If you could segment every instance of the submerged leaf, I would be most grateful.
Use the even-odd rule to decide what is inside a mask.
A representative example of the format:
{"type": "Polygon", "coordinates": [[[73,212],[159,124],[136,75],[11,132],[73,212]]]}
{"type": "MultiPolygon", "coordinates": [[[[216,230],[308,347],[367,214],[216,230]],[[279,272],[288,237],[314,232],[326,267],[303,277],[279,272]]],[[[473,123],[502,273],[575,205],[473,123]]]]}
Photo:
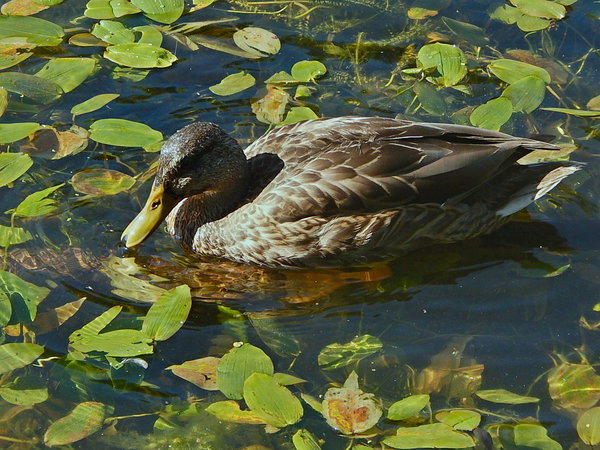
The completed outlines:
{"type": "Polygon", "coordinates": [[[549,372],[547,380],[548,381],[549,393],[553,401],[554,407],[571,412],[577,413],[595,406],[600,400],[600,377],[596,372],[593,366],[585,363],[575,364],[563,362],[549,372]]]}
{"type": "Polygon", "coordinates": [[[267,92],[264,97],[251,104],[252,111],[256,116],[259,121],[269,124],[277,124],[281,122],[287,105],[290,99],[290,95],[285,91],[270,85],[267,85],[267,92]]]}
{"type": "Polygon", "coordinates": [[[36,319],[37,307],[46,297],[51,292],[48,288],[35,285],[24,280],[18,276],[9,272],[4,271],[0,271],[0,297],[9,299],[12,305],[12,312],[11,323],[29,323],[36,319]]]}
{"type": "Polygon", "coordinates": [[[39,104],[47,104],[52,102],[59,98],[63,93],[62,89],[58,84],[51,80],[47,80],[37,76],[16,72],[5,72],[0,74],[0,86],[7,90],[24,96],[39,104]]]}
{"type": "Polygon", "coordinates": [[[48,388],[46,383],[40,378],[33,376],[27,376],[23,377],[18,377],[13,381],[0,386],[0,396],[7,402],[17,405],[31,405],[44,402],[48,399],[48,388]]]}
{"type": "Polygon", "coordinates": [[[539,402],[539,398],[519,395],[504,389],[491,389],[489,390],[480,390],[475,393],[478,397],[484,400],[496,403],[511,404],[517,404],[534,403],[539,402]]]}
{"type": "Polygon", "coordinates": [[[471,114],[469,118],[472,125],[479,127],[496,131],[500,129],[502,125],[508,121],[512,115],[513,111],[513,106],[511,101],[505,97],[499,97],[488,101],[484,104],[477,107],[471,114]]]}
{"type": "Polygon", "coordinates": [[[20,145],[20,150],[24,153],[34,156],[49,159],[58,159],[79,153],[87,148],[88,142],[88,131],[73,124],[70,130],[63,131],[59,131],[54,128],[46,126],[32,134],[28,138],[28,142],[20,145]]]}
{"type": "Polygon", "coordinates": [[[13,214],[18,217],[35,217],[45,215],[55,211],[58,207],[55,199],[47,198],[58,189],[62,187],[64,183],[61,184],[30,194],[15,208],[13,214]]]}
{"type": "Polygon", "coordinates": [[[379,420],[382,414],[382,409],[379,403],[373,399],[373,394],[365,393],[358,386],[358,375],[353,371],[348,377],[342,388],[331,388],[326,391],[322,404],[323,415],[329,425],[334,428],[345,434],[355,434],[363,432],[375,426],[379,420]]]}
{"type": "Polygon", "coordinates": [[[586,444],[592,446],[596,445],[600,443],[600,407],[595,407],[586,411],[578,418],[576,428],[577,428],[577,432],[581,440],[586,444]]]}
{"type": "Polygon", "coordinates": [[[242,71],[234,74],[229,75],[223,79],[216,85],[210,86],[209,89],[212,93],[222,96],[226,96],[235,94],[251,87],[255,84],[256,80],[252,75],[242,71]]]}
{"type": "Polygon", "coordinates": [[[103,425],[105,413],[105,407],[102,403],[96,402],[84,402],[79,404],[66,416],[52,423],[44,435],[44,443],[48,446],[66,445],[83,439],[97,432],[103,425]]]}
{"type": "Polygon", "coordinates": [[[354,364],[380,350],[384,346],[379,338],[367,334],[355,338],[350,342],[343,344],[336,343],[328,345],[318,354],[318,363],[321,368],[325,370],[332,370],[354,364]]]}
{"type": "Polygon", "coordinates": [[[18,227],[11,227],[0,225],[0,247],[6,247],[12,245],[20,244],[32,239],[32,235],[27,231],[22,228],[18,227]]]}
{"type": "Polygon", "coordinates": [[[395,436],[388,437],[383,440],[384,444],[393,448],[402,449],[427,448],[459,448],[474,447],[475,443],[471,437],[465,434],[455,430],[446,424],[437,423],[407,428],[402,427],[398,429],[395,436]]]}
{"type": "Polygon", "coordinates": [[[44,348],[40,345],[31,343],[10,343],[6,344],[0,345],[0,374],[2,374],[25,366],[35,361],[44,352],[44,348]]]}
{"type": "Polygon", "coordinates": [[[308,430],[304,429],[300,429],[292,436],[292,441],[296,450],[321,450],[321,446],[320,446],[318,441],[308,430]]]}

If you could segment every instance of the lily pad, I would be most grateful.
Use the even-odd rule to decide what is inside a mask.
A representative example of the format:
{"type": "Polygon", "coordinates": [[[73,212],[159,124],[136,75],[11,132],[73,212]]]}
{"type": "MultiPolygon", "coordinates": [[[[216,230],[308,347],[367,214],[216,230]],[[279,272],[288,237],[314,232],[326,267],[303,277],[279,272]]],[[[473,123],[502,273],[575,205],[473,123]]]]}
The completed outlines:
{"type": "Polygon", "coordinates": [[[295,63],[291,69],[291,74],[294,79],[299,82],[314,82],[318,78],[324,75],[327,71],[326,66],[322,63],[318,61],[310,60],[306,60],[295,63]]]}
{"type": "Polygon", "coordinates": [[[430,396],[426,394],[415,394],[394,403],[390,407],[387,414],[388,419],[393,420],[404,420],[417,415],[429,404],[430,396]]]}
{"type": "Polygon", "coordinates": [[[209,90],[216,95],[225,96],[232,95],[254,86],[256,80],[252,75],[245,72],[239,72],[234,74],[229,75],[220,81],[220,83],[209,87],[209,90]]]}
{"type": "Polygon", "coordinates": [[[52,423],[44,435],[44,443],[48,446],[66,445],[71,443],[76,442],[89,436],[100,430],[104,422],[105,412],[105,407],[102,403],[96,402],[84,402],[79,404],[66,416],[52,423]]]}
{"type": "Polygon", "coordinates": [[[151,44],[136,42],[109,46],[104,53],[105,58],[118,64],[123,66],[135,68],[163,68],[171,66],[173,62],[177,61],[177,57],[167,50],[151,44]]]}
{"type": "Polygon", "coordinates": [[[564,18],[566,14],[566,10],[564,6],[556,1],[546,0],[511,0],[509,1],[523,13],[529,16],[550,19],[560,19],[564,18]]]}
{"type": "Polygon", "coordinates": [[[96,67],[96,59],[79,57],[77,58],[56,58],[51,60],[43,66],[40,71],[36,73],[36,76],[54,82],[62,88],[63,92],[69,92],[81,84],[87,77],[93,73],[96,67]]]}
{"type": "Polygon", "coordinates": [[[44,348],[40,345],[31,343],[9,343],[7,344],[0,345],[0,374],[24,367],[35,361],[44,352],[44,348]]]}
{"type": "Polygon", "coordinates": [[[489,68],[496,77],[507,83],[512,84],[528,76],[536,76],[549,84],[551,80],[550,74],[545,69],[525,62],[507,59],[497,59],[488,65],[489,68]]]}
{"type": "Polygon", "coordinates": [[[123,119],[102,119],[93,123],[90,129],[90,139],[100,143],[117,146],[132,147],[149,147],[163,140],[163,134],[144,124],[123,119]]]}
{"type": "Polygon", "coordinates": [[[18,377],[13,381],[0,386],[0,396],[6,401],[15,405],[31,405],[44,402],[48,399],[48,388],[46,383],[40,378],[33,376],[27,376],[23,377],[18,377]]]}
{"type": "Polygon", "coordinates": [[[189,285],[181,285],[163,293],[150,308],[145,317],[142,324],[142,332],[150,338],[156,341],[162,341],[168,339],[178,331],[185,322],[190,311],[191,307],[191,297],[189,285]]]}
{"type": "Polygon", "coordinates": [[[304,429],[299,429],[292,437],[292,441],[296,450],[321,450],[318,440],[308,430],[304,429]]]}
{"type": "Polygon", "coordinates": [[[318,363],[321,368],[325,370],[331,370],[354,364],[382,349],[383,345],[380,339],[376,337],[367,334],[355,338],[350,342],[343,344],[336,343],[328,345],[318,354],[318,363]]]}
{"type": "Polygon", "coordinates": [[[119,94],[99,94],[87,100],[72,107],[70,112],[74,116],[80,115],[95,111],[101,108],[115,99],[119,97],[119,94]]]}
{"type": "Polygon", "coordinates": [[[90,195],[113,195],[130,189],[135,183],[135,178],[118,171],[107,169],[88,169],[78,172],[71,178],[70,182],[75,190],[82,193],[90,195]]]}
{"type": "Polygon", "coordinates": [[[230,400],[225,401],[221,401],[210,404],[206,409],[207,412],[215,416],[220,420],[228,422],[248,424],[258,424],[263,425],[267,423],[258,414],[253,411],[241,410],[239,405],[236,401],[230,400]]]}
{"type": "MultiPolygon", "coordinates": [[[[39,129],[41,125],[37,123],[27,122],[22,123],[18,123],[0,124],[0,144],[5,144],[14,142],[24,138],[39,129]]],[[[0,159],[0,171],[2,166],[2,162],[0,159]]],[[[0,182],[0,186],[7,183],[0,182]]],[[[5,158],[7,161],[14,157],[9,158],[5,158]]],[[[6,155],[13,155],[11,154],[3,154],[6,155]]]]}
{"type": "Polygon", "coordinates": [[[135,39],[135,35],[133,31],[126,27],[120,22],[109,20],[100,20],[92,29],[91,33],[96,37],[107,43],[114,45],[122,44],[133,43],[135,39]]]}
{"type": "Polygon", "coordinates": [[[293,124],[302,121],[314,119],[318,118],[317,114],[311,109],[307,107],[292,107],[288,113],[287,113],[286,117],[278,126],[293,124]]]}
{"type": "Polygon", "coordinates": [[[259,348],[249,344],[245,344],[240,347],[235,347],[222,357],[220,363],[217,368],[217,384],[221,392],[227,397],[231,399],[241,399],[243,396],[244,382],[252,373],[264,373],[268,375],[273,375],[274,369],[271,359],[259,348]]]}
{"type": "Polygon", "coordinates": [[[20,39],[25,43],[33,44],[39,46],[55,46],[61,44],[64,34],[63,28],[53,23],[40,18],[24,16],[6,16],[2,15],[0,18],[0,41],[10,40],[12,43],[20,39]]]}
{"type": "Polygon", "coordinates": [[[156,27],[152,26],[140,26],[133,28],[133,32],[134,31],[141,34],[141,36],[137,42],[144,44],[149,44],[158,47],[162,44],[163,38],[162,34],[156,27]]]}
{"type": "Polygon", "coordinates": [[[472,125],[483,128],[497,131],[509,120],[513,112],[513,106],[511,101],[505,97],[499,97],[488,101],[484,104],[477,107],[471,114],[469,118],[472,125]]]}
{"type": "Polygon", "coordinates": [[[513,107],[513,112],[517,112],[530,113],[538,107],[542,102],[545,96],[546,86],[542,79],[535,75],[529,75],[511,84],[503,91],[502,96],[510,100],[513,107]]]}
{"type": "Polygon", "coordinates": [[[446,8],[450,5],[450,0],[415,0],[411,5],[407,12],[407,15],[410,19],[419,20],[435,16],[442,10],[446,8]]]}
{"type": "Polygon", "coordinates": [[[518,448],[528,448],[548,450],[562,450],[562,446],[556,441],[552,439],[547,435],[547,431],[543,426],[535,424],[517,424],[514,428],[513,432],[514,434],[514,445],[518,448]]]}
{"type": "Polygon", "coordinates": [[[539,402],[539,398],[527,396],[516,394],[504,389],[493,389],[489,390],[480,390],[475,393],[478,397],[484,400],[496,403],[509,404],[516,404],[535,403],[539,402]]]}
{"type": "Polygon", "coordinates": [[[34,15],[48,8],[47,6],[36,3],[31,0],[10,0],[3,4],[0,9],[0,13],[4,15],[11,16],[29,16],[34,15]]]}
{"type": "Polygon", "coordinates": [[[247,27],[235,32],[233,36],[233,39],[236,45],[241,49],[249,53],[255,54],[256,56],[263,57],[276,54],[281,48],[281,44],[277,36],[273,33],[264,29],[256,27],[247,27]]]}
{"type": "Polygon", "coordinates": [[[36,103],[41,104],[48,104],[59,98],[63,93],[62,87],[53,81],[24,73],[16,72],[5,72],[0,74],[0,86],[11,92],[14,92],[29,98],[36,103]]]}
{"type": "Polygon", "coordinates": [[[184,8],[184,4],[183,0],[132,0],[133,5],[134,5],[143,11],[142,12],[151,19],[161,23],[169,24],[177,20],[182,15],[184,8]]]}
{"type": "Polygon", "coordinates": [[[434,74],[432,78],[435,82],[445,86],[453,86],[462,80],[467,73],[467,63],[465,55],[460,48],[448,44],[438,43],[424,45],[418,52],[417,58],[421,66],[425,69],[435,68],[439,75],[434,74]]]}
{"type": "Polygon", "coordinates": [[[479,424],[481,420],[481,415],[477,412],[465,409],[459,409],[455,410],[438,412],[435,416],[437,420],[450,426],[457,430],[470,431],[476,428],[479,424]]]}
{"type": "Polygon", "coordinates": [[[299,421],[303,414],[303,409],[299,399],[290,392],[286,387],[279,385],[272,375],[261,373],[253,373],[245,380],[243,388],[243,396],[244,400],[253,413],[257,415],[268,424],[275,427],[280,428],[293,424],[299,421]]]}
{"type": "Polygon", "coordinates": [[[399,428],[395,436],[388,437],[383,440],[384,444],[393,448],[402,449],[427,448],[459,448],[474,447],[475,443],[471,437],[454,429],[446,424],[437,423],[413,427],[399,428]]]}
{"type": "Polygon", "coordinates": [[[29,58],[34,53],[30,52],[22,52],[18,51],[19,46],[17,45],[0,44],[0,71],[5,69],[16,65],[29,58]]]}
{"type": "Polygon", "coordinates": [[[442,21],[451,32],[471,45],[480,46],[484,46],[489,43],[489,39],[482,28],[469,23],[460,21],[446,17],[442,17],[442,21]]]}

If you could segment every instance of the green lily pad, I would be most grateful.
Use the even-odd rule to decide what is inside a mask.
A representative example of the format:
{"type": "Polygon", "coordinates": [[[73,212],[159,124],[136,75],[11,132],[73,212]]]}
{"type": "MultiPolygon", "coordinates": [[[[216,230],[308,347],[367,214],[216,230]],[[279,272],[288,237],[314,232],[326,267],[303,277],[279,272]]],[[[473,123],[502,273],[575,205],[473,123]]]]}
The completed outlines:
{"type": "MultiPolygon", "coordinates": [[[[0,153],[0,186],[4,186],[14,181],[24,174],[33,164],[32,158],[28,155],[21,153],[0,153]]],[[[2,125],[0,125],[0,136],[2,136],[2,125]]]]}
{"type": "Polygon", "coordinates": [[[109,20],[101,20],[92,28],[91,32],[94,36],[103,41],[113,45],[133,43],[135,39],[135,35],[133,31],[126,27],[120,22],[109,20]]]}
{"type": "Polygon", "coordinates": [[[499,97],[488,101],[484,104],[477,107],[471,114],[469,118],[472,125],[483,128],[497,131],[509,120],[513,112],[513,106],[511,101],[505,97],[499,97]]]}
{"type": "Polygon", "coordinates": [[[304,429],[299,429],[292,437],[292,441],[296,450],[321,450],[318,440],[308,430],[304,429]]]}
{"type": "Polygon", "coordinates": [[[143,11],[145,15],[151,19],[161,23],[169,24],[177,20],[182,15],[184,8],[184,4],[183,0],[132,0],[132,3],[143,11]]]}
{"type": "Polygon", "coordinates": [[[18,72],[5,72],[0,74],[0,86],[11,92],[14,92],[24,96],[39,104],[48,104],[59,98],[63,94],[63,90],[58,84],[53,81],[31,75],[18,72]]]}
{"type": "Polygon", "coordinates": [[[318,61],[310,60],[306,60],[295,63],[291,69],[291,74],[294,79],[299,82],[314,82],[318,78],[324,75],[327,71],[326,66],[322,63],[318,61]]]}
{"type": "Polygon", "coordinates": [[[484,400],[496,403],[509,404],[517,404],[534,403],[539,402],[539,398],[516,394],[504,389],[492,389],[490,390],[480,390],[475,393],[478,397],[484,400]]]}
{"type": "Polygon", "coordinates": [[[223,79],[216,85],[210,86],[209,90],[216,95],[225,96],[232,95],[254,86],[256,80],[252,75],[242,71],[234,74],[229,75],[223,79]]]}
{"type": "Polygon", "coordinates": [[[595,407],[586,411],[578,418],[576,428],[580,439],[586,444],[592,446],[596,445],[600,443],[600,407],[595,407]]]}
{"type": "Polygon", "coordinates": [[[29,58],[34,53],[28,52],[23,53],[5,54],[0,54],[0,71],[18,64],[25,60],[29,58]]]}
{"type": "Polygon", "coordinates": [[[35,217],[45,215],[53,212],[58,208],[56,200],[49,198],[48,197],[58,189],[64,185],[62,182],[61,184],[30,194],[13,210],[7,211],[18,217],[35,217]]]}
{"type": "Polygon", "coordinates": [[[53,23],[40,18],[25,16],[15,16],[17,15],[8,16],[0,15],[0,41],[9,40],[14,43],[20,39],[24,42],[41,46],[55,46],[61,44],[64,34],[63,28],[53,23]]]}
{"type": "Polygon", "coordinates": [[[41,70],[36,73],[36,76],[54,82],[61,87],[63,92],[70,92],[78,86],[90,75],[96,70],[96,60],[91,58],[77,57],[79,58],[56,58],[51,60],[43,66],[41,70]]]}
{"type": "Polygon", "coordinates": [[[41,128],[41,125],[37,123],[25,122],[19,123],[0,124],[0,144],[5,144],[14,142],[24,138],[41,128]]]}
{"type": "Polygon", "coordinates": [[[566,14],[566,10],[564,6],[556,1],[546,0],[511,0],[509,1],[524,14],[534,17],[550,19],[560,19],[564,18],[566,14]]]}
{"type": "Polygon", "coordinates": [[[74,116],[80,115],[95,111],[101,108],[115,99],[119,97],[119,94],[99,94],[87,100],[72,107],[70,112],[74,116]]]}
{"type": "Polygon", "coordinates": [[[11,302],[11,306],[12,314],[9,323],[30,323],[36,318],[37,312],[37,307],[46,297],[50,292],[49,288],[38,286],[28,282],[9,272],[4,271],[0,271],[0,298],[7,299],[11,302]]]}
{"type": "Polygon", "coordinates": [[[11,245],[15,245],[26,242],[32,239],[32,235],[27,231],[22,228],[18,227],[12,227],[0,225],[0,247],[6,247],[11,245]]]}
{"type": "Polygon", "coordinates": [[[382,349],[383,345],[379,338],[366,334],[355,338],[350,342],[342,344],[336,343],[328,345],[322,349],[318,356],[318,363],[321,368],[325,370],[331,370],[350,365],[355,364],[361,360],[377,352],[382,349]]]}
{"type": "Polygon", "coordinates": [[[281,71],[276,73],[271,76],[266,80],[265,79],[265,84],[281,84],[298,83],[299,81],[291,75],[284,71],[281,71]]]}
{"type": "Polygon", "coordinates": [[[210,404],[206,409],[207,412],[213,415],[222,421],[247,424],[256,424],[263,425],[267,423],[266,421],[261,418],[258,414],[253,411],[241,410],[239,404],[233,400],[229,400],[225,401],[221,401],[210,404]]]}
{"type": "Polygon", "coordinates": [[[0,117],[3,115],[7,108],[8,104],[8,91],[0,86],[0,117]]]}
{"type": "Polygon", "coordinates": [[[462,80],[467,73],[467,61],[465,56],[460,48],[448,44],[438,43],[424,45],[419,51],[417,57],[419,63],[425,69],[435,68],[440,76],[434,74],[432,78],[435,82],[445,86],[453,86],[462,80]]]}
{"type": "Polygon", "coordinates": [[[189,285],[181,285],[163,293],[151,307],[144,318],[142,326],[142,332],[150,338],[156,341],[162,341],[168,339],[179,330],[186,320],[191,308],[191,297],[189,285]]]}
{"type": "Polygon", "coordinates": [[[538,107],[542,102],[544,98],[546,90],[544,81],[536,75],[533,75],[522,78],[509,86],[502,92],[502,97],[508,98],[511,102],[513,107],[513,112],[517,112],[530,113],[538,107]]]}
{"type": "Polygon", "coordinates": [[[287,125],[296,123],[302,121],[316,119],[318,118],[317,114],[311,109],[307,107],[292,107],[287,114],[285,119],[277,125],[280,126],[287,125]]]}
{"type": "Polygon", "coordinates": [[[171,66],[173,62],[177,61],[177,57],[167,50],[151,44],[136,42],[109,46],[104,53],[105,58],[118,64],[123,66],[135,68],[163,68],[171,66]]]}
{"type": "Polygon", "coordinates": [[[31,405],[44,402],[48,399],[48,391],[47,384],[41,378],[33,376],[26,376],[24,377],[18,377],[13,381],[0,386],[0,396],[6,401],[12,404],[19,405],[31,405]]]}
{"type": "Polygon", "coordinates": [[[293,424],[299,421],[303,414],[303,409],[299,399],[290,392],[286,387],[279,385],[272,375],[261,373],[253,373],[245,380],[243,388],[243,396],[244,400],[253,413],[260,417],[268,424],[275,427],[280,428],[293,424]]]}
{"type": "Polygon", "coordinates": [[[52,423],[44,435],[44,443],[48,446],[66,445],[71,443],[76,442],[89,436],[100,430],[104,422],[105,412],[105,407],[102,403],[89,401],[78,404],[68,415],[52,423]]]}
{"type": "Polygon", "coordinates": [[[481,415],[477,412],[465,409],[457,409],[459,410],[443,411],[438,413],[434,416],[437,420],[448,425],[457,430],[470,431],[476,428],[479,424],[481,420],[481,415]]]}
{"type": "Polygon", "coordinates": [[[77,172],[71,179],[70,182],[75,190],[82,193],[90,195],[113,195],[130,189],[135,183],[135,178],[118,171],[107,169],[88,169],[77,172]]]}
{"type": "Polygon", "coordinates": [[[104,19],[111,19],[124,16],[124,15],[133,14],[142,11],[127,0],[90,0],[86,5],[86,10],[84,11],[84,15],[90,18],[99,20],[104,19]]]}
{"type": "Polygon", "coordinates": [[[0,345],[0,374],[24,367],[35,361],[44,352],[44,348],[40,345],[31,343],[9,343],[7,344],[0,345]]]}
{"type": "Polygon", "coordinates": [[[430,396],[426,394],[418,394],[416,395],[412,395],[392,404],[388,410],[387,417],[391,420],[404,420],[417,415],[429,404],[430,396]]]}
{"type": "Polygon", "coordinates": [[[90,129],[90,139],[103,144],[128,147],[149,147],[163,140],[163,134],[144,124],[123,119],[102,119],[93,123],[90,129]]]}
{"type": "Polygon", "coordinates": [[[140,9],[127,0],[110,0],[109,3],[115,18],[121,17],[126,15],[135,14],[141,11],[140,9]]]}
{"type": "Polygon", "coordinates": [[[139,26],[133,28],[133,31],[142,34],[138,41],[138,43],[154,45],[154,46],[159,47],[161,46],[163,40],[163,36],[161,32],[156,28],[152,26],[139,26]]]}
{"type": "Polygon", "coordinates": [[[277,36],[273,33],[264,29],[256,27],[247,27],[234,32],[233,39],[236,45],[241,49],[249,53],[255,54],[256,56],[263,57],[276,54],[281,48],[281,44],[277,36]]]}
{"type": "Polygon", "coordinates": [[[498,59],[489,64],[488,67],[496,77],[507,83],[512,84],[528,76],[536,76],[549,84],[551,80],[550,74],[544,69],[534,65],[519,61],[507,59],[498,59]]]}
{"type": "Polygon", "coordinates": [[[547,28],[551,25],[552,21],[551,20],[533,17],[526,15],[521,15],[517,20],[517,25],[522,31],[527,32],[531,32],[536,31],[543,30],[547,28]]]}
{"type": "Polygon", "coordinates": [[[272,361],[261,349],[250,344],[245,344],[240,347],[234,348],[222,357],[217,369],[217,384],[221,392],[227,397],[231,399],[241,399],[243,396],[244,382],[252,373],[264,373],[269,375],[273,375],[274,369],[272,361]]]}
{"type": "Polygon", "coordinates": [[[427,448],[459,448],[474,447],[475,443],[471,437],[454,429],[446,424],[436,423],[407,428],[399,428],[395,436],[388,437],[383,440],[384,444],[393,448],[402,449],[427,448]]]}

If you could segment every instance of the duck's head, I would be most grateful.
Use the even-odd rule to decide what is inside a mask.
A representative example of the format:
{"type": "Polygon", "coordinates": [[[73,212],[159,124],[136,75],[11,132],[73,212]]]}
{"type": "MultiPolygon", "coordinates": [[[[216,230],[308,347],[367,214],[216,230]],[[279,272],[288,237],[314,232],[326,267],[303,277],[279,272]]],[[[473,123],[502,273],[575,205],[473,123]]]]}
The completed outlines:
{"type": "Polygon", "coordinates": [[[166,141],[161,149],[157,171],[149,196],[143,208],[122,233],[121,239],[127,248],[139,245],[152,234],[159,225],[178,204],[187,199],[194,199],[195,212],[178,207],[177,215],[193,216],[195,220],[184,220],[187,226],[199,226],[198,221],[216,220],[214,216],[219,214],[242,196],[247,186],[248,176],[246,158],[239,144],[217,125],[212,123],[200,122],[191,124],[179,130],[166,141]]]}

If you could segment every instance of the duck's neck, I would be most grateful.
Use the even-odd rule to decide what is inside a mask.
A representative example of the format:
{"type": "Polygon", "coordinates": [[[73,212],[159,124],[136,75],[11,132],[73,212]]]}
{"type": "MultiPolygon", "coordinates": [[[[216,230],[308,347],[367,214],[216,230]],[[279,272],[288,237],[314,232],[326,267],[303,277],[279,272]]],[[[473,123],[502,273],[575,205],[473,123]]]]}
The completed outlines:
{"type": "Polygon", "coordinates": [[[246,197],[248,192],[250,179],[247,164],[242,164],[235,175],[224,177],[215,188],[186,198],[178,203],[166,219],[168,232],[180,241],[181,245],[189,249],[193,248],[193,241],[196,231],[205,224],[221,219],[239,207],[242,202],[246,197]]]}

